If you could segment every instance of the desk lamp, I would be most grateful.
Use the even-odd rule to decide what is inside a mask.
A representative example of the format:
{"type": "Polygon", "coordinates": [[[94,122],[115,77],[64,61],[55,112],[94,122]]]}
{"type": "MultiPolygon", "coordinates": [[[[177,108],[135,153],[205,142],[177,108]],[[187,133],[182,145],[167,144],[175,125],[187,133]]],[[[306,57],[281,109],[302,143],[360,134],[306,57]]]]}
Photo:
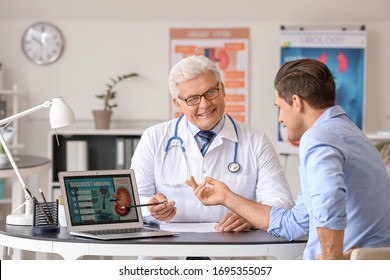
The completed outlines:
{"type": "MultiPolygon", "coordinates": [[[[56,129],[69,125],[75,122],[75,117],[73,111],[65,101],[60,97],[52,99],[51,101],[46,101],[42,104],[4,119],[0,120],[0,126],[6,125],[15,120],[45,108],[51,107],[50,110],[50,120],[51,128],[56,129]]],[[[0,142],[9,160],[24,191],[26,202],[14,210],[11,214],[7,216],[6,224],[14,225],[33,225],[33,217],[32,196],[18,167],[8,147],[2,132],[0,129],[0,142]],[[25,213],[13,213],[17,210],[25,204],[25,213]]]]}

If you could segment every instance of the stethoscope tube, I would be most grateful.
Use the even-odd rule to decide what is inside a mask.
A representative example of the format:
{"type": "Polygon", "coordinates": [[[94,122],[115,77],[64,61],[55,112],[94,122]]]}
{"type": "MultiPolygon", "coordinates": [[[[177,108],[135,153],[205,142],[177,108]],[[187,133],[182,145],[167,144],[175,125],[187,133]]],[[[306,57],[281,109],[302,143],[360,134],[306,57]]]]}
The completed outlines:
{"type": "MultiPolygon", "coordinates": [[[[228,165],[228,169],[231,173],[235,173],[239,171],[240,169],[240,165],[237,161],[238,141],[238,131],[237,126],[235,122],[231,116],[227,114],[228,117],[231,121],[233,125],[236,134],[237,140],[235,143],[233,158],[233,161],[228,165]]],[[[175,140],[179,141],[182,152],[185,153],[185,149],[183,145],[183,140],[178,135],[178,127],[180,122],[184,116],[184,114],[178,118],[178,119],[175,125],[174,135],[168,139],[167,143],[165,147],[165,154],[164,159],[167,153],[168,153],[169,147],[172,141],[175,140]]]]}
{"type": "Polygon", "coordinates": [[[237,157],[238,143],[239,139],[238,138],[238,131],[237,126],[235,122],[232,117],[228,114],[227,115],[228,117],[231,121],[235,130],[236,135],[237,139],[237,142],[235,142],[235,146],[234,150],[233,161],[228,165],[228,169],[231,173],[235,173],[239,171],[240,169],[240,165],[237,161],[237,157]]]}
{"type": "Polygon", "coordinates": [[[182,152],[185,153],[185,149],[183,145],[183,140],[179,137],[177,135],[178,130],[178,126],[181,120],[184,116],[184,114],[180,116],[175,125],[174,135],[168,139],[165,149],[165,153],[168,153],[169,148],[170,144],[173,140],[175,140],[179,141],[182,152]]]}

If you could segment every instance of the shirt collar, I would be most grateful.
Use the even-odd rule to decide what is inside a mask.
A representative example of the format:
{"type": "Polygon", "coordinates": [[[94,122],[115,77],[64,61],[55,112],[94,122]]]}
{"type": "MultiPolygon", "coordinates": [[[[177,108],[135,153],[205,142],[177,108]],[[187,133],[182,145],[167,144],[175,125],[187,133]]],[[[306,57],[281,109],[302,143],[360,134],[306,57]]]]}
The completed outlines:
{"type": "Polygon", "coordinates": [[[333,118],[337,117],[341,115],[346,115],[346,112],[338,105],[334,105],[336,106],[333,106],[324,111],[320,117],[316,120],[313,126],[318,126],[322,123],[333,118]]]}
{"type": "MultiPolygon", "coordinates": [[[[217,135],[222,129],[224,125],[225,121],[225,116],[223,116],[216,126],[210,131],[212,131],[217,135]]],[[[187,120],[188,124],[188,126],[190,130],[194,137],[200,130],[200,129],[187,120]]]]}

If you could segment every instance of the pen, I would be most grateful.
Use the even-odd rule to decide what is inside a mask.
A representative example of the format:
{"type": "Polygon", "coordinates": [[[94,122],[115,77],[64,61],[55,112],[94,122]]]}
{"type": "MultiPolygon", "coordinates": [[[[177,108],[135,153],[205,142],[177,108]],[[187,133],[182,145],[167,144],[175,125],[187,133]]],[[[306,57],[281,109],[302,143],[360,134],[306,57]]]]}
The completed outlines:
{"type": "Polygon", "coordinates": [[[33,196],[29,189],[27,187],[23,187],[23,188],[33,200],[38,206],[40,209],[47,223],[48,224],[52,226],[53,225],[49,218],[48,217],[42,206],[36,198],[37,197],[33,196]]]}
{"type": "Polygon", "coordinates": [[[165,201],[161,201],[163,202],[152,203],[144,204],[135,205],[127,206],[123,206],[120,208],[133,208],[138,207],[151,206],[163,204],[167,204],[169,202],[165,201]]]}
{"type": "Polygon", "coordinates": [[[39,191],[41,195],[44,202],[47,203],[46,199],[42,190],[39,188],[39,191]]]}
{"type": "Polygon", "coordinates": [[[23,187],[23,188],[31,198],[35,201],[36,201],[36,198],[35,198],[27,187],[23,187]]]}
{"type": "Polygon", "coordinates": [[[50,211],[49,206],[46,199],[44,194],[42,190],[41,189],[40,187],[39,190],[39,191],[41,195],[46,207],[47,213],[50,219],[50,225],[53,225],[54,221],[52,216],[51,215],[50,211]]]}

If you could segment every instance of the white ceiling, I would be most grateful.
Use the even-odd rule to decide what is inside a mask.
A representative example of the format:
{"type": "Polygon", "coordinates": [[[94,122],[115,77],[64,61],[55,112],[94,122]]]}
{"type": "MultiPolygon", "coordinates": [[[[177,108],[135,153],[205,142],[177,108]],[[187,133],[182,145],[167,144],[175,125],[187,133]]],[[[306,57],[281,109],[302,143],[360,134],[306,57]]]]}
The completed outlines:
{"type": "Polygon", "coordinates": [[[0,19],[46,19],[95,20],[174,21],[197,22],[201,21],[214,22],[256,22],[261,21],[298,22],[303,23],[316,21],[322,24],[327,23],[366,23],[376,21],[390,21],[390,0],[384,0],[253,0],[122,0],[0,0],[0,19]]]}

